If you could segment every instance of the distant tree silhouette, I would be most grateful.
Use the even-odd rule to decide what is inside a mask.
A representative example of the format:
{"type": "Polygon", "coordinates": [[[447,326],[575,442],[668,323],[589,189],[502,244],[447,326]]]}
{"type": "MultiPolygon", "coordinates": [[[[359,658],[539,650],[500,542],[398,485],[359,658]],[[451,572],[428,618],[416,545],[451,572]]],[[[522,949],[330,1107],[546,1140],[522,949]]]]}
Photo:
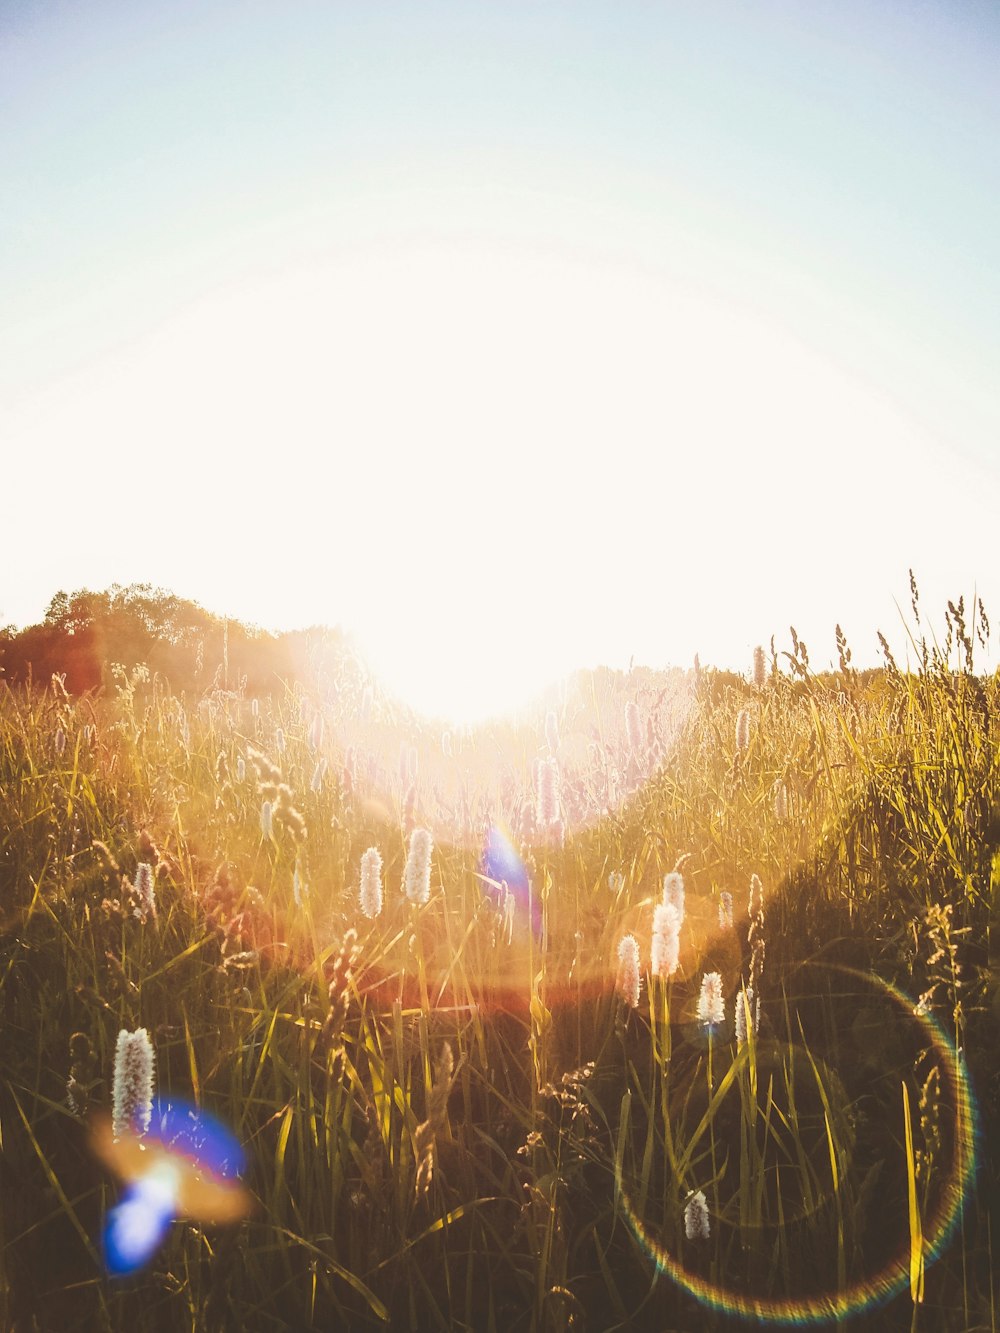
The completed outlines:
{"type": "MultiPolygon", "coordinates": [[[[101,593],[82,588],[71,593],[60,590],[52,597],[41,623],[19,631],[10,626],[0,631],[0,664],[10,685],[47,684],[53,673],[65,674],[65,687],[74,694],[111,688],[113,664],[119,663],[128,670],[141,662],[178,693],[200,693],[211,688],[244,689],[251,694],[266,694],[305,673],[318,656],[303,650],[304,633],[276,636],[235,620],[216,616],[195,603],[148,584],[113,585],[101,593]]],[[[327,651],[339,653],[343,638],[337,631],[309,631],[327,645],[327,651]]]]}

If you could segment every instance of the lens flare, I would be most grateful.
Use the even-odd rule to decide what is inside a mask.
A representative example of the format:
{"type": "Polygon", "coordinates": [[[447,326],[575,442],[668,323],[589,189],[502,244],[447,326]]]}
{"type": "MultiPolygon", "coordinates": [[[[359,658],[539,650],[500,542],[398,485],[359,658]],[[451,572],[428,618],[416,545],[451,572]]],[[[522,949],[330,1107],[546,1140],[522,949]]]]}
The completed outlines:
{"type": "Polygon", "coordinates": [[[114,1276],[126,1275],[144,1266],[163,1242],[176,1212],[180,1173],[175,1165],[168,1161],[159,1161],[127,1188],[121,1202],[110,1210],[104,1235],[104,1251],[108,1270],[114,1276]]]}
{"type": "MultiPolygon", "coordinates": [[[[688,1269],[655,1239],[638,1215],[623,1184],[620,1159],[615,1161],[616,1188],[631,1230],[658,1270],[706,1307],[730,1315],[777,1325],[810,1325],[845,1319],[887,1302],[907,1289],[910,1281],[910,1235],[903,1235],[898,1251],[874,1273],[839,1291],[821,1291],[811,1296],[780,1298],[759,1297],[715,1283],[688,1269]]],[[[929,1215],[923,1220],[924,1265],[927,1269],[946,1249],[956,1229],[974,1179],[978,1118],[970,1080],[961,1055],[933,1014],[917,1010],[911,997],[889,981],[842,964],[822,965],[880,988],[923,1032],[938,1059],[945,1083],[949,1086],[955,1109],[955,1140],[949,1174],[929,1215]]]]}
{"type": "Polygon", "coordinates": [[[539,897],[533,893],[527,868],[520,857],[506,828],[502,824],[496,823],[490,826],[484,845],[480,865],[480,875],[488,895],[499,909],[502,905],[504,889],[513,896],[516,908],[515,922],[529,922],[535,938],[540,936],[542,924],[542,907],[539,897]]]}
{"type": "Polygon", "coordinates": [[[163,1242],[175,1217],[216,1224],[237,1221],[250,1211],[250,1198],[237,1179],[246,1164],[242,1147],[228,1129],[204,1111],[183,1101],[160,1099],[154,1105],[149,1131],[142,1137],[127,1132],[115,1139],[109,1118],[95,1120],[92,1131],[92,1145],[97,1156],[127,1184],[122,1200],[109,1211],[103,1239],[105,1259],[110,1274],[119,1276],[135,1272],[147,1264],[163,1242]]]}

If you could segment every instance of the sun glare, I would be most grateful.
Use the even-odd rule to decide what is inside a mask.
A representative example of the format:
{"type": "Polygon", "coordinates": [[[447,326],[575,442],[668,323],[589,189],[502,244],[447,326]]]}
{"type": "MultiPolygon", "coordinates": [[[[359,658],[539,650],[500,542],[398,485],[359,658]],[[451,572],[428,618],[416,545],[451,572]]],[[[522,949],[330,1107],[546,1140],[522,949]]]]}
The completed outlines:
{"type": "Polygon", "coordinates": [[[407,609],[386,625],[372,624],[357,639],[360,652],[386,693],[425,716],[451,726],[472,725],[513,715],[534,701],[546,686],[554,682],[556,673],[551,656],[546,657],[551,675],[547,676],[520,644],[516,633],[485,605],[455,629],[446,616],[429,612],[423,623],[407,609]]]}
{"type": "MultiPolygon", "coordinates": [[[[218,292],[89,370],[45,402],[21,433],[43,452],[67,437],[108,457],[108,489],[127,504],[135,448],[164,460],[157,502],[178,512],[212,505],[227,521],[204,524],[197,543],[159,545],[144,552],[145,577],[270,629],[337,623],[357,637],[387,688],[423,712],[468,722],[516,708],[554,678],[580,665],[689,664],[694,654],[729,665],[734,639],[751,646],[776,628],[743,600],[729,607],[722,635],[709,590],[724,590],[744,563],[746,525],[775,534],[792,522],[803,463],[837,457],[812,500],[811,528],[839,526],[846,511],[889,551],[899,535],[875,498],[890,484],[905,513],[915,438],[889,405],[775,325],[654,272],[591,257],[471,243],[448,247],[411,243],[338,252],[322,265],[218,292]],[[184,387],[165,397],[163,383],[184,387]]],[[[816,588],[800,561],[772,568],[771,593],[781,617],[814,604],[816,588]]],[[[98,584],[116,579],[118,548],[110,528],[89,546],[80,578],[98,584]]]]}

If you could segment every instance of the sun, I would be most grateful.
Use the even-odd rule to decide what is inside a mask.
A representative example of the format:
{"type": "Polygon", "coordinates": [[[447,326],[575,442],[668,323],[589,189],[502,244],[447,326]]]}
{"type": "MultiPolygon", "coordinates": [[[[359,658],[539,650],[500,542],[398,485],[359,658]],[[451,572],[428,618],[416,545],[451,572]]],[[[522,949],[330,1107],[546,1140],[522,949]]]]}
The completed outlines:
{"type": "MultiPolygon", "coordinates": [[[[848,513],[888,550],[898,535],[868,501],[890,485],[904,509],[915,448],[890,406],[773,322],[669,274],[608,257],[479,238],[443,243],[411,238],[333,249],[323,260],[214,291],[87,372],[83,386],[66,385],[28,436],[35,457],[65,438],[107,458],[107,503],[129,506],[135,449],[162,460],[155,493],[159,512],[200,517],[192,541],[147,542],[136,575],[273,630],[335,624],[355,636],[386,689],[424,713],[463,723],[511,711],[567,671],[591,665],[689,665],[694,655],[731,666],[734,640],[751,648],[777,628],[757,598],[729,597],[736,571],[751,569],[761,541],[794,525],[803,466],[823,477],[811,500],[810,531],[833,530],[848,513]]],[[[816,601],[806,561],[771,563],[767,583],[778,615],[816,601]]],[[[86,553],[94,568],[120,561],[120,546],[101,530],[86,553]]]]}

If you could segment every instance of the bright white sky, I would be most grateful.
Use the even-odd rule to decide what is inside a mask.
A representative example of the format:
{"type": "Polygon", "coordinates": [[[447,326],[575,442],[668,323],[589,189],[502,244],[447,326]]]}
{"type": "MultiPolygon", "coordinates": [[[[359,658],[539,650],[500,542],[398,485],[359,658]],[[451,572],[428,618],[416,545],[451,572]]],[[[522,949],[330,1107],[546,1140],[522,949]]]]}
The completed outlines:
{"type": "Polygon", "coordinates": [[[6,559],[0,579],[0,622],[37,622],[55,590],[146,581],[273,630],[337,622],[358,636],[389,684],[418,706],[466,719],[520,702],[563,671],[586,665],[705,663],[747,670],[753,646],[796,625],[818,667],[830,661],[839,620],[861,665],[876,661],[876,627],[900,646],[911,565],[940,628],[946,598],[977,591],[1000,617],[995,525],[1000,486],[1000,162],[994,149],[1000,118],[1000,13],[991,5],[574,4],[129,4],[116,0],[79,7],[12,5],[0,11],[0,423],[6,559]]]}

